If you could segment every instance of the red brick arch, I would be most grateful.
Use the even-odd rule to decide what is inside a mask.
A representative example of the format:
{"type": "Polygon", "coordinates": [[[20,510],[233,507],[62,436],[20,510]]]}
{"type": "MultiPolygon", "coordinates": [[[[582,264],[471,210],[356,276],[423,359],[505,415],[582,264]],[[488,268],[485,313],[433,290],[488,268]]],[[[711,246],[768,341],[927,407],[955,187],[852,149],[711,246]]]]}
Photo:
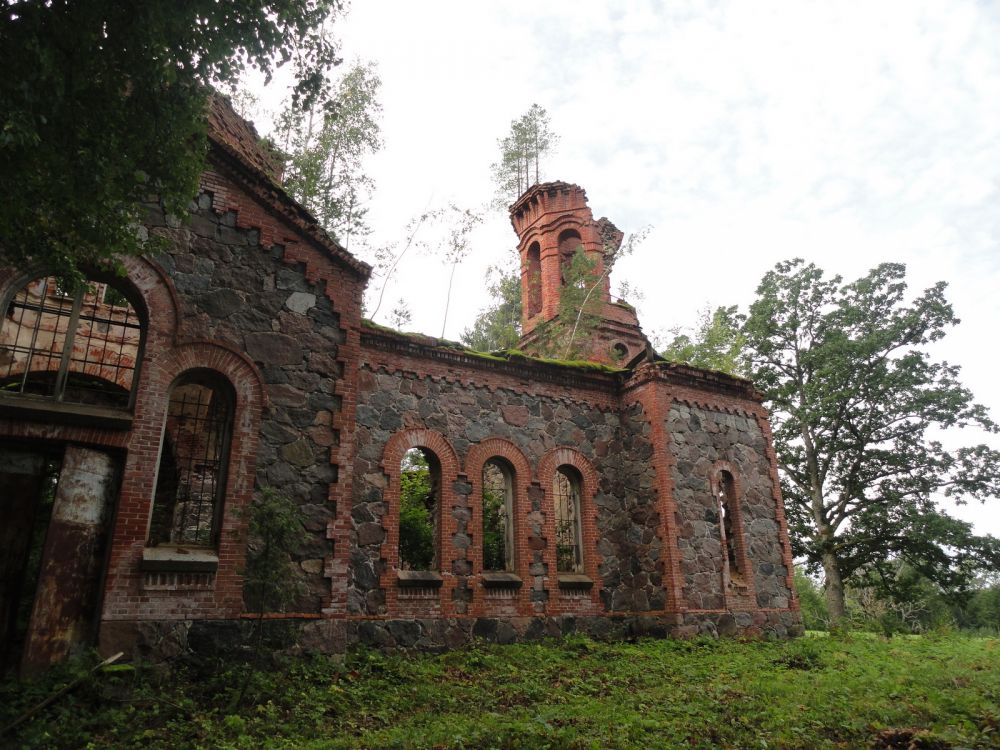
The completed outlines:
{"type": "Polygon", "coordinates": [[[218,342],[194,341],[155,351],[141,371],[135,410],[135,424],[130,434],[118,510],[113,532],[112,556],[109,562],[105,615],[109,614],[117,603],[139,593],[139,562],[148,537],[153,505],[156,472],[150,468],[158,466],[171,385],[187,371],[200,369],[213,370],[231,383],[235,395],[233,431],[229,449],[227,480],[218,538],[218,567],[212,591],[190,593],[184,605],[202,616],[237,617],[242,609],[242,569],[245,561],[247,520],[245,510],[253,495],[261,418],[266,402],[264,383],[255,365],[241,352],[218,342]]]}
{"type": "MultiPolygon", "coordinates": [[[[601,582],[599,575],[599,555],[597,551],[597,513],[594,501],[598,490],[599,477],[590,461],[577,450],[566,447],[558,447],[547,452],[539,462],[538,477],[545,494],[543,509],[545,514],[546,551],[545,556],[549,572],[549,612],[556,613],[565,609],[560,603],[557,577],[555,516],[553,490],[553,478],[559,466],[568,465],[576,469],[582,478],[580,515],[584,572],[593,582],[590,594],[591,611],[597,612],[601,582]]],[[[578,608],[571,608],[578,612],[578,608]]]]}
{"type": "MultiPolygon", "coordinates": [[[[465,472],[472,486],[471,503],[471,527],[473,542],[471,549],[473,572],[471,584],[474,588],[480,580],[483,567],[482,513],[483,505],[482,471],[489,459],[500,458],[509,463],[513,470],[513,514],[514,572],[521,578],[522,584],[518,597],[518,611],[524,615],[530,614],[530,557],[526,520],[531,509],[528,499],[527,489],[534,478],[528,461],[522,452],[510,441],[498,438],[488,438],[470,448],[465,461],[465,472]]],[[[474,614],[488,614],[481,606],[484,598],[477,593],[474,600],[474,614]]]]}
{"type": "Polygon", "coordinates": [[[398,612],[397,586],[399,563],[399,522],[401,489],[400,484],[401,462],[406,452],[413,448],[423,448],[433,453],[440,463],[440,484],[438,537],[435,541],[438,546],[439,571],[444,580],[437,603],[443,613],[449,608],[455,583],[451,570],[455,553],[451,541],[455,533],[455,522],[451,511],[455,504],[454,482],[458,479],[459,461],[456,453],[445,437],[436,431],[423,428],[411,428],[394,433],[386,443],[383,453],[382,468],[388,480],[384,498],[387,508],[381,522],[386,536],[381,546],[381,556],[385,562],[385,568],[379,580],[385,592],[387,610],[390,616],[398,612]]]}

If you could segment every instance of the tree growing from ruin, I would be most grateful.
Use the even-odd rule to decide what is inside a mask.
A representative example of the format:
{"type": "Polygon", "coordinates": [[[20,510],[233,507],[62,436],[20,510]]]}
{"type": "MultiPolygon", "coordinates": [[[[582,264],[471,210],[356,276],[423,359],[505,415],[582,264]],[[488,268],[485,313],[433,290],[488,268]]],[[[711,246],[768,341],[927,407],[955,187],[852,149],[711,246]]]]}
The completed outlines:
{"type": "Polygon", "coordinates": [[[487,287],[493,303],[477,315],[471,327],[465,329],[461,336],[462,343],[478,351],[495,351],[515,348],[521,335],[521,316],[522,312],[521,281],[519,273],[513,269],[506,271],[497,267],[491,267],[487,274],[487,287]]]}
{"type": "Polygon", "coordinates": [[[559,137],[550,130],[550,118],[546,110],[538,104],[532,104],[528,111],[519,118],[512,120],[509,133],[497,141],[501,156],[491,166],[496,191],[494,203],[497,208],[504,209],[511,204],[532,185],[540,182],[543,171],[541,167],[542,159],[553,152],[559,137]]]}
{"type": "Polygon", "coordinates": [[[329,98],[324,72],[337,62],[336,49],[317,29],[341,4],[336,0],[255,0],[121,3],[108,0],[9,0],[0,12],[0,60],[5,74],[0,79],[0,252],[5,262],[20,265],[37,263],[78,280],[80,265],[101,265],[124,253],[140,252],[144,243],[137,226],[142,202],[158,195],[172,213],[181,214],[196,191],[206,150],[205,107],[211,84],[232,85],[250,67],[270,75],[279,65],[291,64],[297,81],[292,98],[304,109],[329,98]]]}
{"type": "Polygon", "coordinates": [[[292,196],[306,207],[329,233],[348,249],[352,238],[365,236],[371,232],[366,220],[366,204],[374,189],[374,181],[363,171],[363,160],[383,146],[379,121],[382,109],[378,99],[382,83],[374,64],[355,61],[333,87],[333,108],[325,107],[318,102],[306,107],[298,100],[290,99],[278,119],[275,137],[286,155],[284,186],[292,196]]]}
{"type": "Polygon", "coordinates": [[[995,499],[1000,491],[1000,453],[984,444],[949,449],[954,428],[975,427],[994,433],[999,430],[986,411],[958,381],[959,367],[930,359],[927,346],[943,338],[947,328],[959,322],[944,295],[945,283],[938,283],[907,303],[904,265],[885,263],[847,285],[838,275],[827,279],[818,267],[796,260],[779,264],[763,278],[742,329],[755,385],[762,389],[772,413],[774,439],[794,549],[812,568],[823,568],[829,613],[834,623],[844,618],[844,585],[890,581],[900,561],[944,589],[962,588],[979,570],[1000,568],[1000,540],[973,534],[970,525],[947,514],[935,499],[944,496],[960,501],[995,499]]]}

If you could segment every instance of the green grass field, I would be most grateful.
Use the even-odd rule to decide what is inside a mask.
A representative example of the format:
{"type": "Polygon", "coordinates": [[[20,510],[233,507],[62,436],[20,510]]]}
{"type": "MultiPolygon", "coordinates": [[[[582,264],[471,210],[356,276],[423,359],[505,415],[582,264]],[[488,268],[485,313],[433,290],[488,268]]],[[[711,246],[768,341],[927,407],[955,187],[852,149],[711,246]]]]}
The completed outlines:
{"type": "MultiPolygon", "coordinates": [[[[245,671],[204,668],[167,678],[142,670],[125,669],[101,675],[46,710],[20,731],[0,737],[2,747],[231,748],[990,748],[1000,747],[1000,639],[939,635],[886,639],[856,634],[836,637],[806,637],[789,642],[669,641],[606,644],[575,637],[550,644],[480,647],[439,655],[403,656],[360,651],[343,660],[297,659],[276,671],[254,672],[240,707],[233,706],[245,671]]],[[[44,686],[4,685],[0,693],[0,714],[4,725],[59,684],[52,676],[44,686]]]]}

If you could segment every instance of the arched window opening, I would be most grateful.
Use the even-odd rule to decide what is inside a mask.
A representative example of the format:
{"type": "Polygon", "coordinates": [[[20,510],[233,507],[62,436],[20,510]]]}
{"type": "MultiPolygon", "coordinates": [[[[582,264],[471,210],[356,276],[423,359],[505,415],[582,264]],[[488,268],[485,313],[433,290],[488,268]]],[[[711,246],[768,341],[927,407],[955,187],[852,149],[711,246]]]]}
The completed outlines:
{"type": "Polygon", "coordinates": [[[542,305],[541,294],[541,271],[540,246],[538,242],[532,242],[528,249],[527,256],[528,312],[528,318],[533,317],[541,312],[542,305]]]}
{"type": "Polygon", "coordinates": [[[737,549],[738,522],[735,514],[736,502],[734,477],[727,471],[720,471],[717,487],[717,495],[720,519],[720,528],[726,551],[726,560],[731,578],[741,578],[743,573],[737,549]]]}
{"type": "Polygon", "coordinates": [[[233,389],[226,379],[211,371],[195,370],[184,374],[171,388],[158,472],[149,540],[151,547],[162,544],[212,546],[217,543],[219,523],[225,495],[226,475],[235,401],[233,389]]]}
{"type": "Polygon", "coordinates": [[[557,469],[554,478],[553,487],[556,533],[556,551],[557,573],[578,573],[583,571],[582,543],[580,518],[582,477],[573,466],[564,465],[557,469]]]}
{"type": "MultiPolygon", "coordinates": [[[[582,241],[578,232],[574,230],[565,230],[559,235],[558,246],[561,274],[561,281],[563,285],[575,281],[579,284],[580,280],[571,278],[574,274],[570,273],[573,265],[573,259],[578,249],[582,249],[582,241]]],[[[577,269],[578,272],[582,269],[577,269]]]]}
{"type": "Polygon", "coordinates": [[[440,462],[431,451],[421,448],[410,448],[402,459],[400,469],[399,559],[399,569],[427,571],[437,570],[439,565],[438,545],[440,517],[440,462]]]}
{"type": "Polygon", "coordinates": [[[513,470],[505,460],[494,458],[484,464],[482,475],[482,526],[483,570],[489,572],[510,572],[514,571],[513,540],[513,470]]]}
{"type": "Polygon", "coordinates": [[[130,407],[145,327],[135,307],[122,290],[110,284],[90,280],[71,287],[57,277],[47,276],[33,280],[15,294],[7,306],[0,328],[0,392],[28,394],[49,397],[66,402],[122,408],[130,407]]]}

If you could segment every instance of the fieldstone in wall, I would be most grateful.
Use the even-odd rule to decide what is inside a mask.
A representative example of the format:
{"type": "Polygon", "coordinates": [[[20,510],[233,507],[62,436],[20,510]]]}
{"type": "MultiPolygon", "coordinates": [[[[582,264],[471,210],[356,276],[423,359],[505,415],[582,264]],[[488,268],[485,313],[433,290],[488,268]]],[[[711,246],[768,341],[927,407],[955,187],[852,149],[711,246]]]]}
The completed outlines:
{"type": "Polygon", "coordinates": [[[193,203],[189,221],[169,223],[158,205],[148,205],[148,222],[153,234],[165,238],[167,250],[156,259],[170,273],[179,297],[185,335],[192,338],[219,341],[245,353],[256,362],[265,380],[270,405],[262,417],[256,473],[258,484],[269,484],[302,505],[307,536],[294,559],[309,593],[294,607],[301,611],[318,611],[331,589],[324,575],[323,561],[333,552],[325,531],[332,510],[327,501],[337,472],[327,459],[336,437],[330,426],[330,414],[340,407],[340,398],[335,392],[344,368],[336,357],[344,338],[339,319],[321,284],[310,283],[301,264],[289,265],[283,261],[284,247],[262,247],[258,230],[238,228],[235,212],[214,213],[211,195],[201,194],[193,203]]]}
{"type": "Polygon", "coordinates": [[[711,474],[718,461],[727,461],[734,467],[742,492],[740,502],[745,540],[759,607],[781,609],[787,607],[791,599],[786,580],[787,571],[783,562],[770,469],[765,452],[766,441],[756,419],[674,402],[665,425],[670,434],[674,465],[675,500],[678,511],[678,543],[685,601],[690,608],[711,610],[725,608],[726,600],[722,587],[723,554],[717,503],[710,490],[711,474]]]}

